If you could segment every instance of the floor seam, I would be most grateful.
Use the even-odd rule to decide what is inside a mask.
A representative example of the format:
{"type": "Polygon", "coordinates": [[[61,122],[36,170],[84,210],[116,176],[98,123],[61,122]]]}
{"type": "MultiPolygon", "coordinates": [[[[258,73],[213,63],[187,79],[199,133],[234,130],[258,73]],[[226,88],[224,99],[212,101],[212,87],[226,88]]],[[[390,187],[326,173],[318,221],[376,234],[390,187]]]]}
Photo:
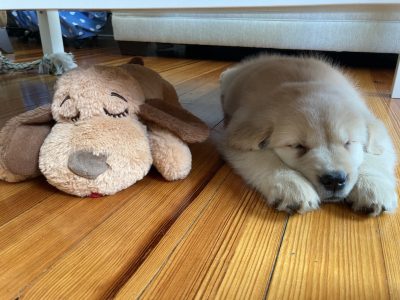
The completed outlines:
{"type": "Polygon", "coordinates": [[[286,232],[286,231],[290,216],[287,216],[286,219],[282,232],[282,234],[278,250],[271,270],[270,275],[268,279],[268,282],[265,293],[263,298],[264,300],[268,298],[268,295],[273,277],[277,263],[278,260],[280,256],[281,250],[286,232]]]}

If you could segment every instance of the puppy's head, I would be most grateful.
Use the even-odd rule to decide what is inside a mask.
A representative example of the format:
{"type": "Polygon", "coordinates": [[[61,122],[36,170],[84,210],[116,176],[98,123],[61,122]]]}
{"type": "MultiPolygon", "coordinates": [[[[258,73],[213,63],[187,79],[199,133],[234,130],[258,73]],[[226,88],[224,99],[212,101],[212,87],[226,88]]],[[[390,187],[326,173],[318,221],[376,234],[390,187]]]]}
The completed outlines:
{"type": "Polygon", "coordinates": [[[289,167],[299,172],[312,183],[322,200],[332,200],[344,198],[349,194],[357,181],[359,173],[359,168],[363,161],[366,151],[378,154],[382,151],[379,141],[379,130],[383,130],[362,103],[360,99],[350,99],[354,97],[359,97],[357,93],[337,90],[324,86],[316,86],[304,88],[300,83],[293,86],[285,86],[276,98],[263,106],[242,108],[237,111],[227,126],[228,141],[232,147],[246,151],[274,151],[279,158],[289,167]]]}

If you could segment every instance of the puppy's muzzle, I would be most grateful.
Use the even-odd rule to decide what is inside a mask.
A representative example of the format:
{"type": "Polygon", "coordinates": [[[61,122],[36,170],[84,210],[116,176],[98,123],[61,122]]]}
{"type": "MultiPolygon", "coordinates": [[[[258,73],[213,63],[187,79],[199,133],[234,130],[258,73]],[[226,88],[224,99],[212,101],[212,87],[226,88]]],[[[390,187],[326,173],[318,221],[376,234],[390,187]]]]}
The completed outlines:
{"type": "Polygon", "coordinates": [[[333,171],[325,174],[320,177],[319,180],[326,190],[331,191],[339,191],[343,189],[345,187],[347,179],[346,173],[342,171],[333,171]]]}
{"type": "Polygon", "coordinates": [[[68,167],[70,171],[77,175],[91,180],[95,179],[109,169],[109,166],[106,161],[107,157],[104,155],[96,155],[91,152],[80,150],[71,154],[68,159],[68,167]]]}

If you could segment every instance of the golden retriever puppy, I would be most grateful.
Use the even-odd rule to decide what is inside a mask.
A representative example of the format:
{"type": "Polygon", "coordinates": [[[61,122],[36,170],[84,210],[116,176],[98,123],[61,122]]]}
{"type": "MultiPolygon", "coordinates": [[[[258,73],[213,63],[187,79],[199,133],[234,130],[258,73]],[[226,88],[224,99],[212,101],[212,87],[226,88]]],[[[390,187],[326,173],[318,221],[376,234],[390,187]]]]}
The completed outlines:
{"type": "Polygon", "coordinates": [[[322,201],[337,201],[346,199],[355,211],[363,211],[375,216],[384,211],[393,212],[397,205],[395,169],[396,157],[391,140],[383,124],[368,109],[354,85],[344,74],[329,64],[319,59],[263,55],[243,62],[225,71],[221,76],[221,98],[225,119],[225,128],[220,148],[225,158],[246,181],[264,195],[268,203],[281,211],[294,212],[307,212],[318,208],[322,201]]]}

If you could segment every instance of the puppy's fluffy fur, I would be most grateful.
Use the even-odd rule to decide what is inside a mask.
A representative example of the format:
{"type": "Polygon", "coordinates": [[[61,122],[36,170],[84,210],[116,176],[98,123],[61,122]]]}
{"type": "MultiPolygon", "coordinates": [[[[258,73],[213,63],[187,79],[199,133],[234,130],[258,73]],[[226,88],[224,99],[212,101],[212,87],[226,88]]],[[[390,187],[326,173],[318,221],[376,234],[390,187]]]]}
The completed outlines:
{"type": "Polygon", "coordinates": [[[396,158],[391,140],[383,124],[368,109],[351,80],[338,69],[320,59],[301,57],[269,56],[264,55],[243,62],[225,71],[221,76],[221,98],[226,125],[220,149],[227,160],[246,181],[260,191],[265,197],[268,203],[283,211],[292,212],[296,211],[305,212],[318,208],[322,201],[335,201],[346,199],[356,211],[365,211],[373,215],[377,215],[384,211],[394,211],[397,205],[396,182],[394,170],[396,158]]]}

